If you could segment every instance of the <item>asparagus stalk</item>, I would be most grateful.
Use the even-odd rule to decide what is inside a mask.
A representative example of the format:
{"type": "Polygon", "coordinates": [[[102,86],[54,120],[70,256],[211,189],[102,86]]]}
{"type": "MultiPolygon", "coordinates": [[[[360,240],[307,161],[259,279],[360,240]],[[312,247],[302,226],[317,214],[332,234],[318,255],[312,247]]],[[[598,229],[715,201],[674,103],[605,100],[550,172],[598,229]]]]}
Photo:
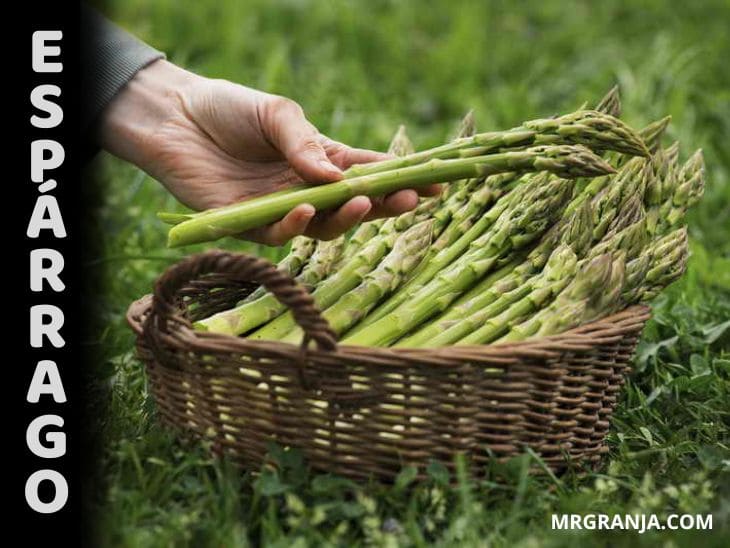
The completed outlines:
{"type": "Polygon", "coordinates": [[[469,250],[436,277],[416,292],[411,299],[380,319],[344,339],[343,343],[363,345],[386,346],[397,340],[425,320],[444,309],[475,282],[494,267],[497,262],[510,252],[521,249],[542,234],[559,216],[570,192],[570,182],[562,179],[556,179],[540,187],[529,199],[516,203],[514,208],[506,210],[490,230],[472,242],[469,250]]]}
{"type": "Polygon", "coordinates": [[[406,156],[415,152],[415,148],[411,140],[407,134],[405,125],[401,124],[391,140],[388,149],[388,153],[398,157],[406,156]]]}
{"type": "Polygon", "coordinates": [[[652,253],[652,265],[645,277],[642,285],[638,293],[640,300],[645,301],[651,300],[661,291],[680,277],[686,270],[689,251],[686,228],[682,227],[670,233],[666,237],[659,240],[652,253]]]}
{"type": "Polygon", "coordinates": [[[575,273],[577,261],[575,254],[568,245],[562,245],[555,249],[546,266],[545,271],[538,275],[529,278],[514,288],[505,292],[503,282],[492,289],[493,302],[469,315],[430,339],[424,340],[418,345],[412,344],[407,340],[400,341],[396,346],[436,347],[449,345],[467,337],[491,322],[501,322],[505,329],[514,318],[520,318],[531,309],[537,309],[560,292],[564,288],[575,273]]]}
{"type": "Polygon", "coordinates": [[[632,304],[639,301],[645,277],[652,265],[651,242],[644,251],[635,258],[627,262],[626,267],[626,272],[625,285],[622,291],[621,300],[624,305],[632,304]]]}
{"type": "Polygon", "coordinates": [[[592,249],[589,256],[594,256],[608,252],[613,249],[620,249],[625,252],[630,259],[633,259],[641,253],[649,240],[649,235],[647,231],[647,222],[645,217],[639,218],[639,220],[625,228],[613,234],[609,234],[592,249]]]}
{"type": "Polygon", "coordinates": [[[676,185],[676,180],[678,165],[678,148],[676,143],[666,149],[659,149],[652,157],[652,164],[654,175],[646,189],[645,198],[648,206],[659,206],[666,201],[673,192],[676,185]]]}
{"type": "MultiPolygon", "coordinates": [[[[277,266],[278,270],[293,277],[297,276],[313,253],[316,246],[315,240],[305,236],[298,236],[292,239],[290,251],[284,258],[280,260],[277,266]]],[[[262,285],[237,304],[239,305],[256,300],[266,294],[266,290],[262,285]]]]}
{"type": "Polygon", "coordinates": [[[363,176],[420,164],[433,159],[446,159],[455,158],[465,151],[469,155],[483,155],[494,151],[549,144],[577,144],[584,145],[596,151],[613,150],[631,155],[648,156],[648,151],[638,135],[621,121],[609,115],[595,111],[586,110],[570,113],[556,118],[532,120],[508,131],[482,133],[456,140],[444,145],[412,154],[403,158],[352,166],[345,175],[363,176]]]}
{"type": "MultiPolygon", "coordinates": [[[[573,280],[558,296],[550,305],[537,311],[524,321],[516,325],[511,326],[508,333],[497,340],[497,342],[515,342],[534,336],[543,336],[562,332],[583,322],[585,317],[590,314],[591,303],[599,299],[602,292],[616,293],[616,289],[609,284],[619,287],[623,285],[623,280],[619,274],[624,270],[618,265],[618,260],[614,261],[610,254],[603,254],[583,262],[573,280]],[[616,274],[611,275],[615,267],[616,274]]],[[[494,340],[492,333],[485,333],[490,340],[494,340]]],[[[493,329],[502,332],[498,327],[493,329]]]]}
{"type": "Polygon", "coordinates": [[[689,253],[687,231],[683,226],[657,238],[650,242],[639,257],[628,262],[626,268],[626,287],[622,294],[622,301],[626,304],[630,304],[653,298],[661,289],[676,279],[684,272],[689,253]]]}
{"type": "MultiPolygon", "coordinates": [[[[625,286],[626,272],[626,259],[627,255],[624,250],[618,250],[611,255],[611,271],[608,280],[607,285],[599,292],[595,298],[588,301],[581,323],[589,322],[597,319],[601,316],[616,311],[619,307],[621,303],[620,297],[625,286]]],[[[543,329],[537,333],[541,335],[553,334],[543,329]]]]}
{"type": "MultiPolygon", "coordinates": [[[[443,335],[440,340],[445,344],[456,341],[466,336],[475,328],[463,320],[492,305],[502,294],[514,291],[531,276],[537,274],[548,262],[558,248],[567,246],[571,252],[579,257],[585,253],[591,242],[591,229],[592,217],[590,209],[590,202],[585,202],[583,206],[568,219],[563,219],[549,230],[534,249],[528,254],[524,261],[519,257],[486,277],[460,298],[443,314],[434,321],[427,324],[410,336],[400,341],[397,346],[421,347],[447,331],[450,335],[443,335]]],[[[561,255],[555,255],[556,260],[561,255]]]]}
{"type": "Polygon", "coordinates": [[[671,148],[664,151],[658,151],[654,158],[655,176],[645,195],[645,201],[648,207],[647,213],[649,233],[657,235],[665,234],[680,225],[688,208],[695,204],[701,197],[704,187],[704,164],[701,150],[696,151],[680,169],[677,164],[676,157],[672,157],[671,148]],[[657,182],[661,177],[664,177],[671,182],[657,182]]]}
{"type": "Polygon", "coordinates": [[[298,274],[314,252],[316,245],[316,241],[306,236],[298,236],[292,239],[290,251],[277,265],[278,270],[288,274],[293,277],[298,274]]]}
{"type": "MultiPolygon", "coordinates": [[[[471,108],[461,120],[451,140],[452,142],[461,139],[472,137],[476,132],[476,124],[473,110],[471,108]]],[[[469,183],[468,179],[447,186],[438,201],[445,201],[453,194],[461,189],[464,185],[469,183]]]]}
{"type": "MultiPolygon", "coordinates": [[[[395,228],[399,231],[404,231],[416,223],[432,217],[437,221],[434,225],[432,231],[434,235],[438,235],[450,218],[453,211],[457,209],[467,198],[471,190],[480,184],[483,178],[471,179],[450,185],[447,189],[459,189],[447,196],[446,191],[437,197],[423,199],[419,205],[413,210],[402,214],[395,219],[395,228]]],[[[348,243],[340,263],[344,265],[367,241],[376,236],[387,219],[378,219],[361,225],[355,232],[348,243]]],[[[397,156],[402,156],[413,151],[413,145],[406,136],[404,126],[400,126],[390,145],[389,152],[397,156]]],[[[473,112],[469,111],[462,120],[456,134],[456,139],[474,134],[474,123],[473,112]]],[[[495,177],[514,177],[512,171],[495,177]]]]}
{"type": "Polygon", "coordinates": [[[666,116],[666,117],[651,123],[638,132],[640,136],[646,145],[648,150],[653,154],[661,147],[661,138],[664,134],[671,120],[671,116],[666,116]]]}
{"type": "MultiPolygon", "coordinates": [[[[616,177],[609,175],[597,177],[590,179],[586,185],[578,185],[579,191],[566,209],[566,216],[582,205],[584,201],[595,197],[616,177]]],[[[651,123],[638,132],[639,136],[645,143],[648,148],[654,153],[660,145],[660,139],[672,118],[668,116],[657,121],[651,123]]],[[[607,160],[615,165],[617,169],[623,168],[626,163],[631,160],[630,156],[615,154],[616,153],[607,155],[607,160]]]]}
{"type": "Polygon", "coordinates": [[[507,306],[496,314],[492,314],[493,304],[484,311],[477,312],[473,327],[467,335],[455,341],[455,345],[482,344],[489,343],[508,332],[511,326],[523,320],[542,308],[564,289],[571,281],[576,274],[577,262],[574,255],[562,268],[558,267],[544,276],[534,278],[527,286],[530,290],[523,297],[507,306]]]}
{"type": "Polygon", "coordinates": [[[453,141],[472,136],[476,134],[476,122],[473,109],[469,109],[460,121],[451,139],[453,141]]]}
{"type": "MultiPolygon", "coordinates": [[[[360,248],[377,235],[382,226],[386,221],[385,217],[360,224],[348,241],[343,254],[340,260],[340,264],[347,262],[360,248]]],[[[414,152],[414,145],[408,136],[404,125],[400,125],[390,142],[388,153],[398,157],[405,156],[414,152]]]]}
{"type": "MultiPolygon", "coordinates": [[[[595,107],[595,111],[610,115],[618,118],[621,113],[621,106],[619,94],[619,87],[616,85],[611,88],[595,107]]],[[[574,198],[583,193],[585,188],[596,179],[580,179],[576,181],[574,188],[574,198]]],[[[608,153],[605,157],[612,158],[612,153],[608,153]]],[[[584,106],[578,110],[583,110],[588,107],[584,106]]],[[[601,189],[595,189],[596,192],[601,189]]],[[[613,153],[614,156],[619,154],[613,153]]]]}
{"type": "Polygon", "coordinates": [[[677,183],[670,199],[668,199],[661,205],[659,217],[664,221],[664,228],[668,230],[678,226],[681,222],[687,210],[698,202],[704,192],[704,163],[702,151],[698,149],[682,167],[677,176],[677,183]]]}
{"type": "Polygon", "coordinates": [[[651,173],[648,163],[642,158],[635,158],[624,165],[613,179],[610,186],[603,189],[592,201],[592,208],[594,216],[594,223],[593,235],[594,241],[600,240],[606,233],[610,225],[614,220],[623,202],[631,196],[644,188],[651,173]]]}
{"type": "MultiPolygon", "coordinates": [[[[335,332],[339,334],[343,332],[365,314],[385,295],[393,291],[423,258],[430,242],[433,220],[428,220],[417,224],[398,236],[393,248],[378,266],[364,277],[362,283],[344,295],[331,306],[323,311],[323,315],[335,332]]],[[[282,339],[284,342],[300,343],[303,335],[302,329],[297,326],[282,339]]]]}
{"type": "Polygon", "coordinates": [[[611,88],[595,107],[596,111],[604,113],[617,118],[620,117],[622,108],[621,107],[620,94],[618,85],[616,85],[611,88]]]}
{"type": "MultiPolygon", "coordinates": [[[[282,304],[271,293],[266,293],[257,299],[245,302],[232,309],[220,312],[208,318],[199,321],[194,324],[195,329],[234,335],[241,335],[281,315],[286,311],[286,307],[282,304]]],[[[344,245],[344,236],[333,240],[319,242],[308,263],[295,279],[310,291],[320,282],[328,276],[342,252],[344,245]]]]}
{"type": "MultiPolygon", "coordinates": [[[[327,309],[348,292],[359,285],[368,273],[372,271],[386,254],[391,250],[398,236],[398,232],[394,229],[394,219],[389,219],[381,231],[378,238],[371,240],[367,245],[360,249],[350,261],[340,267],[338,271],[318,285],[312,294],[313,299],[320,309],[327,309]]],[[[251,334],[248,338],[257,339],[276,340],[280,339],[296,327],[296,322],[291,312],[287,312],[251,334]]]]}
{"type": "Polygon", "coordinates": [[[376,196],[397,190],[437,182],[444,182],[514,171],[549,171],[566,178],[598,175],[612,172],[613,168],[583,146],[562,145],[558,146],[539,146],[523,150],[488,155],[444,160],[432,160],[424,164],[347,179],[334,183],[310,187],[281,196],[270,196],[254,199],[202,214],[172,227],[168,236],[168,246],[173,247],[213,240],[277,221],[294,207],[302,203],[309,203],[318,209],[331,208],[356,195],[376,196]]]}
{"type": "MultiPolygon", "coordinates": [[[[436,239],[432,245],[428,256],[429,260],[443,250],[453,245],[460,237],[468,232],[474,224],[484,217],[486,211],[504,195],[514,188],[516,181],[508,182],[510,178],[497,175],[488,178],[470,194],[466,194],[467,200],[452,204],[452,208],[445,207],[448,221],[446,222],[439,216],[435,214],[436,224],[436,239]]],[[[434,273],[433,266],[429,265],[429,272],[434,273]]],[[[487,219],[495,219],[493,215],[487,219]]],[[[425,280],[422,275],[419,280],[425,280]]]]}
{"type": "Polygon", "coordinates": [[[688,208],[693,206],[699,201],[703,194],[705,183],[705,167],[702,149],[698,149],[687,161],[682,167],[679,176],[680,182],[673,196],[673,205],[676,207],[683,207],[688,208]]]}
{"type": "MultiPolygon", "coordinates": [[[[416,274],[395,294],[379,306],[360,323],[348,336],[354,336],[366,328],[395,310],[404,303],[412,299],[420,289],[467,250],[474,240],[478,238],[498,220],[502,214],[515,204],[521,201],[526,201],[526,197],[535,194],[549,179],[543,174],[538,174],[525,184],[520,186],[484,214],[467,230],[463,232],[463,226],[461,222],[451,223],[434,244],[434,248],[441,248],[432,257],[428,257],[416,274]],[[451,241],[450,245],[441,247],[443,241],[451,241]]],[[[482,196],[480,191],[471,196],[473,200],[480,200],[482,196]]]]}
{"type": "Polygon", "coordinates": [[[174,225],[181,223],[194,217],[196,215],[193,213],[185,213],[163,212],[157,212],[157,218],[167,224],[174,225]]]}
{"type": "Polygon", "coordinates": [[[639,192],[631,195],[619,206],[615,217],[608,226],[607,230],[607,234],[614,234],[639,221],[644,218],[646,214],[643,203],[643,194],[639,192]]]}
{"type": "MultiPolygon", "coordinates": [[[[230,206],[222,206],[217,208],[213,208],[199,212],[179,213],[163,212],[159,212],[156,214],[158,219],[170,225],[176,225],[181,223],[210,213],[222,209],[229,207],[230,206]]],[[[264,194],[269,197],[277,197],[285,195],[298,190],[306,189],[308,185],[304,183],[300,183],[274,192],[264,194]]]]}

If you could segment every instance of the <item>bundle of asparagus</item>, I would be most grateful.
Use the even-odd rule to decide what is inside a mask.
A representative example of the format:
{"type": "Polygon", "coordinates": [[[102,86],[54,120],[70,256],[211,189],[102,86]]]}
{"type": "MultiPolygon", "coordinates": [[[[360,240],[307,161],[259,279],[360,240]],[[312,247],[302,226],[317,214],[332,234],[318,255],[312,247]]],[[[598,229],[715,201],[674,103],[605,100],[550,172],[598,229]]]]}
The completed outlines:
{"type": "MultiPolygon", "coordinates": [[[[244,230],[252,222],[268,222],[302,199],[318,207],[330,207],[355,194],[373,195],[425,183],[452,181],[439,198],[423,198],[415,210],[394,218],[363,223],[349,238],[322,243],[299,237],[278,267],[303,282],[344,345],[426,347],[520,341],[532,337],[555,334],[653,297],[684,273],[689,253],[684,215],[702,197],[705,167],[699,150],[681,165],[678,143],[664,148],[661,141],[669,122],[668,116],[636,131],[614,118],[620,114],[618,90],[614,88],[591,110],[582,110],[552,119],[531,121],[504,132],[475,133],[473,115],[466,115],[451,143],[416,153],[402,126],[395,135],[389,148],[395,159],[351,168],[342,182],[311,188],[297,188],[274,196],[199,214],[169,216],[171,245],[201,241],[244,230]]],[[[198,329],[262,339],[299,343],[304,335],[291,314],[262,288],[237,306],[196,323],[198,329]]]]}

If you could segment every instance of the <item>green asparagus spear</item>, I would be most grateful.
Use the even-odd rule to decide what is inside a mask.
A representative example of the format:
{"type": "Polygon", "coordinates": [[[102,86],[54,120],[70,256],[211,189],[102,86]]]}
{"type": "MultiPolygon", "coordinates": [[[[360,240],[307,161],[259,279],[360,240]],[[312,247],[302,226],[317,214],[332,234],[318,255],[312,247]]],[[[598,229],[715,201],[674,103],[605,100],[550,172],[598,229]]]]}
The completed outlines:
{"type": "Polygon", "coordinates": [[[670,200],[668,197],[660,207],[659,217],[663,220],[663,227],[664,231],[677,227],[683,219],[688,209],[698,202],[704,192],[704,163],[702,151],[698,149],[688,160],[679,171],[676,178],[676,184],[670,200]]]}
{"type": "Polygon", "coordinates": [[[639,131],[639,135],[645,143],[647,147],[652,154],[661,146],[661,138],[664,134],[671,120],[671,116],[666,116],[666,117],[651,123],[641,130],[639,131]]]}
{"type": "Polygon", "coordinates": [[[390,171],[346,179],[339,182],[310,187],[281,196],[268,196],[257,198],[202,214],[172,227],[169,232],[168,244],[172,247],[213,240],[276,221],[300,203],[309,203],[319,210],[336,206],[357,195],[375,196],[399,190],[437,182],[446,182],[472,177],[476,178],[493,174],[515,171],[549,171],[566,178],[597,175],[610,173],[614,169],[584,147],[567,145],[557,146],[539,146],[523,150],[488,155],[444,160],[432,160],[423,164],[390,171]]]}
{"type": "Polygon", "coordinates": [[[472,242],[470,249],[415,293],[412,298],[385,316],[344,339],[342,343],[363,345],[386,346],[397,340],[423,321],[443,310],[477,280],[493,268],[499,260],[509,253],[522,248],[539,237],[560,215],[570,193],[571,183],[563,179],[555,179],[540,187],[533,196],[505,211],[491,229],[472,242]]]}
{"type": "Polygon", "coordinates": [[[464,151],[469,155],[482,155],[498,150],[547,144],[582,144],[595,151],[613,150],[631,155],[648,156],[648,152],[643,142],[635,132],[619,120],[609,115],[595,111],[585,110],[571,113],[555,118],[532,120],[508,131],[481,133],[430,149],[412,154],[403,158],[353,166],[345,174],[356,176],[375,174],[424,163],[433,159],[443,159],[456,158],[464,151]]]}
{"type": "Polygon", "coordinates": [[[623,284],[623,280],[618,276],[612,276],[613,265],[614,261],[611,254],[606,253],[584,261],[575,277],[550,305],[539,310],[521,323],[511,326],[508,333],[497,340],[497,342],[513,342],[520,341],[533,336],[539,336],[559,333],[578,325],[583,322],[591,302],[599,299],[601,292],[610,291],[613,295],[614,289],[609,287],[610,282],[623,284]]]}
{"type": "MultiPolygon", "coordinates": [[[[286,311],[286,307],[281,303],[271,293],[266,293],[257,299],[245,302],[232,309],[221,312],[195,323],[195,329],[234,335],[241,335],[281,315],[286,311]]],[[[330,274],[331,270],[341,254],[344,246],[344,236],[333,240],[319,242],[309,262],[295,279],[310,291],[320,282],[330,274]]]]}
{"type": "MultiPolygon", "coordinates": [[[[432,256],[428,256],[419,270],[399,291],[379,306],[360,323],[348,336],[354,336],[413,298],[420,289],[467,250],[474,240],[478,238],[498,220],[502,214],[514,204],[521,202],[547,184],[549,179],[545,174],[538,174],[517,188],[480,217],[468,230],[462,232],[462,227],[460,223],[451,223],[433,245],[440,250],[432,256]],[[451,241],[450,245],[442,247],[442,241],[451,241]]],[[[479,200],[482,193],[476,193],[471,199],[479,200]]]]}
{"type": "MultiPolygon", "coordinates": [[[[410,343],[407,339],[399,342],[396,346],[404,346],[437,347],[452,344],[462,340],[470,341],[469,337],[475,333],[484,333],[485,325],[500,324],[505,330],[517,318],[521,318],[531,310],[539,309],[543,304],[551,299],[565,287],[575,273],[577,258],[568,245],[562,245],[555,249],[548,262],[543,273],[528,278],[515,288],[505,291],[504,284],[498,284],[491,290],[494,296],[492,303],[457,321],[450,327],[431,338],[423,341],[417,345],[410,343]]],[[[473,342],[489,342],[478,340],[479,336],[475,336],[473,342]]]]}
{"type": "MultiPolygon", "coordinates": [[[[430,242],[433,220],[428,220],[417,224],[399,235],[392,250],[375,269],[365,275],[361,284],[348,292],[322,313],[324,317],[336,333],[340,334],[364,315],[385,295],[393,291],[410,271],[417,266],[424,256],[430,242]]],[[[297,326],[284,337],[283,341],[295,343],[301,342],[303,331],[297,326]]]]}
{"type": "MultiPolygon", "coordinates": [[[[399,234],[394,227],[394,219],[389,219],[381,231],[379,235],[358,251],[350,261],[340,267],[337,272],[329,277],[316,287],[312,295],[316,304],[322,309],[328,308],[349,291],[358,286],[369,272],[376,268],[381,259],[391,250],[399,234]]],[[[287,312],[251,334],[248,338],[259,339],[276,340],[280,339],[296,327],[296,322],[291,312],[287,312]]]]}
{"type": "Polygon", "coordinates": [[[626,286],[622,296],[622,301],[627,305],[651,299],[662,289],[681,275],[686,268],[686,263],[689,253],[687,232],[686,227],[681,227],[656,238],[649,243],[643,251],[640,257],[628,262],[626,268],[626,286]]]}
{"type": "Polygon", "coordinates": [[[590,202],[585,202],[583,206],[569,218],[563,219],[551,228],[524,260],[518,255],[514,260],[486,277],[460,298],[443,314],[433,321],[428,323],[409,337],[401,340],[397,346],[421,347],[448,330],[449,334],[442,337],[444,344],[447,338],[452,342],[466,336],[472,328],[461,321],[490,306],[504,293],[514,291],[530,277],[537,274],[546,264],[556,248],[567,246],[578,258],[585,254],[591,242],[591,229],[592,217],[590,209],[590,202]]]}
{"type": "Polygon", "coordinates": [[[651,299],[662,290],[680,277],[685,272],[689,255],[689,249],[686,228],[683,227],[674,231],[667,236],[667,240],[660,240],[652,255],[652,266],[648,271],[643,282],[641,292],[641,300],[646,301],[651,299]]]}
{"type": "MultiPolygon", "coordinates": [[[[292,239],[290,251],[277,265],[277,269],[293,277],[297,276],[308,260],[313,253],[316,246],[316,241],[306,236],[298,236],[292,239]]],[[[256,300],[266,294],[266,290],[262,285],[237,304],[237,306],[249,302],[256,300]]]]}
{"type": "MultiPolygon", "coordinates": [[[[386,221],[385,217],[360,224],[348,241],[344,251],[340,260],[340,264],[347,262],[360,248],[377,235],[382,226],[386,221]]],[[[414,152],[414,147],[412,142],[408,136],[404,125],[400,125],[390,142],[388,153],[398,157],[405,156],[414,152]]]]}
{"type": "MultiPolygon", "coordinates": [[[[579,184],[577,187],[581,193],[576,193],[574,198],[566,209],[566,215],[570,214],[586,200],[594,198],[613,180],[614,176],[608,175],[593,178],[587,181],[587,184],[579,184]]],[[[672,118],[668,116],[648,125],[638,132],[639,136],[645,143],[648,148],[654,153],[660,145],[660,139],[672,118]]],[[[610,153],[605,157],[609,162],[615,165],[617,169],[623,168],[626,163],[632,159],[630,156],[614,153],[610,153]]]]}
{"type": "Polygon", "coordinates": [[[644,188],[646,184],[646,180],[650,175],[651,171],[646,160],[642,158],[635,158],[623,166],[613,179],[610,185],[603,189],[592,201],[592,208],[594,216],[594,223],[593,235],[594,241],[600,240],[605,234],[618,213],[619,209],[624,201],[644,188]]]}
{"type": "MultiPolygon", "coordinates": [[[[473,110],[471,108],[461,120],[451,140],[452,142],[461,139],[472,137],[476,132],[476,124],[473,110]]],[[[469,180],[464,180],[459,182],[447,185],[438,200],[442,202],[448,199],[453,194],[463,188],[465,184],[468,184],[469,180]]]]}
{"type": "Polygon", "coordinates": [[[618,85],[614,85],[599,102],[595,108],[596,111],[604,113],[617,118],[621,116],[621,107],[620,94],[618,85]]]}

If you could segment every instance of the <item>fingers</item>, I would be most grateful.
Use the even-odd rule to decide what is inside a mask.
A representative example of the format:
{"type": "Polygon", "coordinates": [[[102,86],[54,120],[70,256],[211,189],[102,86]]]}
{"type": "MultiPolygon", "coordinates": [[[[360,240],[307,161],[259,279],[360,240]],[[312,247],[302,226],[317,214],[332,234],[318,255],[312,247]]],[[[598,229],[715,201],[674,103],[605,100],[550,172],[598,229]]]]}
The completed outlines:
{"type": "Polygon", "coordinates": [[[376,198],[371,199],[373,203],[373,207],[365,219],[370,220],[377,218],[396,216],[411,210],[417,206],[418,202],[418,195],[416,191],[409,189],[399,191],[384,197],[376,198]]]}
{"type": "Polygon", "coordinates": [[[439,184],[433,184],[429,185],[422,186],[417,189],[418,195],[424,197],[432,197],[439,196],[443,190],[443,185],[439,184]]]}
{"type": "Polygon", "coordinates": [[[248,240],[273,246],[280,246],[285,244],[291,239],[305,232],[314,217],[316,212],[314,207],[308,204],[302,204],[291,210],[282,220],[267,226],[247,231],[238,237],[248,240]]]}
{"type": "Polygon", "coordinates": [[[361,164],[390,159],[393,155],[364,149],[353,148],[339,142],[332,140],[325,136],[321,136],[321,141],[328,156],[331,162],[340,168],[344,170],[355,164],[361,164]]]}
{"type": "Polygon", "coordinates": [[[322,143],[321,137],[318,131],[306,118],[300,106],[295,102],[283,97],[274,96],[263,105],[260,117],[262,130],[275,147],[279,149],[300,177],[309,182],[330,182],[342,179],[341,170],[330,161],[322,143]]]}
{"type": "Polygon", "coordinates": [[[366,196],[358,196],[350,200],[336,210],[331,212],[323,212],[314,218],[307,228],[305,234],[311,237],[323,240],[329,240],[334,238],[345,232],[362,221],[368,214],[373,206],[371,202],[366,196]]]}
{"type": "Polygon", "coordinates": [[[345,232],[362,221],[370,212],[372,205],[368,197],[360,196],[350,200],[336,210],[320,212],[316,216],[314,207],[308,204],[298,206],[288,213],[282,220],[267,226],[245,232],[238,236],[244,239],[273,246],[280,246],[285,244],[291,239],[301,234],[322,240],[330,240],[345,232]]]}

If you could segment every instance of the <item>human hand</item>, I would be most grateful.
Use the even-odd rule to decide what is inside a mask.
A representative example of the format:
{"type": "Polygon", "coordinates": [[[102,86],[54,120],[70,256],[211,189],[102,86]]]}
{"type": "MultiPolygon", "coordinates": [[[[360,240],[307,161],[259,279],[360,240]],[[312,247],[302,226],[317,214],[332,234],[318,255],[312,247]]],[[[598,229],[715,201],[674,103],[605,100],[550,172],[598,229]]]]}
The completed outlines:
{"type": "MultiPolygon", "coordinates": [[[[303,181],[317,184],[341,179],[343,170],[357,163],[366,163],[388,157],[380,153],[348,147],[321,134],[305,117],[300,107],[293,101],[222,80],[207,79],[186,71],[161,59],[140,70],[103,112],[100,128],[101,145],[114,154],[137,165],[159,181],[179,200],[193,209],[208,209],[270,193],[303,181]]],[[[321,239],[332,239],[362,221],[378,217],[398,215],[415,207],[419,197],[415,190],[403,190],[382,198],[354,197],[335,211],[316,212],[310,204],[299,205],[277,223],[247,232],[241,237],[271,245],[282,245],[296,235],[304,234],[321,239]]],[[[439,194],[438,184],[418,190],[423,195],[439,194]]]]}

